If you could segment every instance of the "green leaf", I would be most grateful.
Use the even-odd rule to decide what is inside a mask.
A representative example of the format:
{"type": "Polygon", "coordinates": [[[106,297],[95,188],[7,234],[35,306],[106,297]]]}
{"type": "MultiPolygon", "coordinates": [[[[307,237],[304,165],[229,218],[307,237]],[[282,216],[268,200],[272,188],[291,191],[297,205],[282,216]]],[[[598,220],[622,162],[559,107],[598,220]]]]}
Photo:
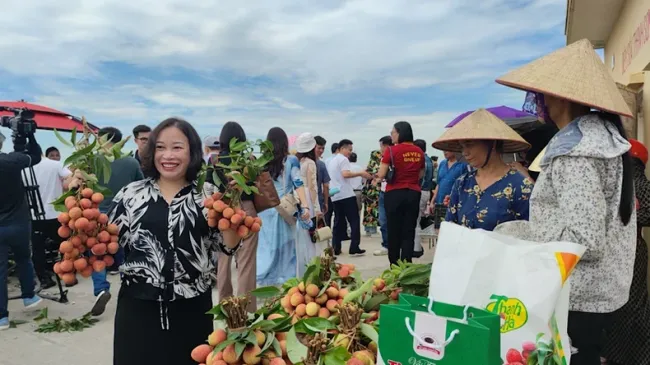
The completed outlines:
{"type": "Polygon", "coordinates": [[[205,314],[210,314],[214,316],[214,320],[223,320],[227,318],[227,316],[225,315],[222,307],[220,303],[211,309],[205,314]]]}
{"type": "Polygon", "coordinates": [[[292,288],[299,285],[300,281],[299,279],[294,277],[286,281],[282,286],[283,291],[285,292],[292,288]]]}
{"type": "Polygon", "coordinates": [[[111,173],[111,163],[105,156],[101,155],[100,154],[101,160],[100,158],[101,164],[102,172],[101,174],[103,179],[103,183],[106,184],[109,182],[111,173]]]}
{"type": "Polygon", "coordinates": [[[332,281],[331,279],[324,283],[323,283],[322,287],[317,297],[319,297],[325,293],[328,288],[329,288],[332,281]]]}
{"type": "MultiPolygon", "coordinates": [[[[251,330],[252,329],[259,329],[263,331],[267,331],[271,330],[276,327],[276,323],[272,320],[264,320],[257,323],[250,325],[251,330]]],[[[264,318],[262,317],[261,317],[259,318],[264,318]]]]}
{"type": "Polygon", "coordinates": [[[259,189],[255,186],[250,186],[248,187],[250,191],[250,192],[254,193],[258,195],[260,194],[259,189]]]}
{"type": "Polygon", "coordinates": [[[268,349],[272,346],[274,341],[276,340],[274,332],[266,332],[265,334],[266,338],[265,342],[261,350],[262,353],[268,349]]]}
{"type": "Polygon", "coordinates": [[[378,334],[376,330],[372,325],[365,323],[361,323],[360,326],[361,333],[369,339],[374,342],[378,343],[378,334]]]}
{"type": "Polygon", "coordinates": [[[347,295],[346,296],[343,301],[344,303],[348,303],[354,301],[356,301],[365,293],[371,292],[374,279],[369,279],[359,288],[352,292],[351,292],[347,295]]]}
{"type": "Polygon", "coordinates": [[[90,155],[94,148],[96,144],[96,141],[93,141],[92,143],[85,147],[81,149],[76,151],[73,153],[65,160],[64,165],[70,165],[78,161],[85,159],[90,155]]]}
{"type": "Polygon", "coordinates": [[[197,191],[199,192],[203,192],[203,187],[207,178],[207,174],[205,170],[206,169],[202,169],[199,174],[197,178],[197,191]]]}
{"type": "Polygon", "coordinates": [[[322,363],[326,365],[345,365],[347,361],[351,358],[351,354],[342,346],[338,346],[333,348],[329,349],[323,354],[321,356],[322,363]]]}
{"type": "Polygon", "coordinates": [[[237,342],[236,341],[235,346],[236,357],[239,358],[242,354],[246,347],[246,344],[241,342],[237,342]]]}
{"type": "Polygon", "coordinates": [[[77,130],[76,126],[72,128],[71,134],[71,138],[70,140],[73,145],[76,144],[77,130]]]}
{"type": "Polygon", "coordinates": [[[257,338],[255,332],[251,330],[252,331],[248,331],[248,333],[244,340],[245,340],[246,343],[252,345],[256,345],[257,343],[257,338]]]}
{"type": "Polygon", "coordinates": [[[96,184],[90,184],[94,191],[102,194],[106,197],[114,195],[113,194],[113,192],[107,187],[94,183],[96,184]]]}
{"type": "Polygon", "coordinates": [[[50,203],[54,205],[63,205],[67,197],[72,196],[76,194],[74,191],[68,190],[60,196],[57,199],[50,203]]]}
{"type": "Polygon", "coordinates": [[[215,186],[219,187],[223,187],[225,186],[221,179],[220,179],[219,175],[216,170],[214,171],[213,171],[212,175],[215,186]]]}
{"type": "Polygon", "coordinates": [[[34,321],[38,321],[36,322],[46,319],[48,319],[48,307],[44,307],[39,313],[38,316],[34,318],[34,321]]]}
{"type": "Polygon", "coordinates": [[[272,344],[274,350],[277,356],[282,356],[282,351],[280,343],[275,337],[276,336],[272,336],[273,341],[272,344]]]}
{"type": "Polygon", "coordinates": [[[68,141],[61,136],[59,132],[55,129],[53,129],[53,131],[56,137],[60,142],[66,146],[71,147],[73,147],[73,145],[68,141]]]}
{"type": "Polygon", "coordinates": [[[287,344],[286,344],[288,356],[291,362],[295,364],[302,362],[307,356],[308,348],[299,341],[296,335],[296,331],[293,327],[287,334],[287,344]]]}
{"type": "Polygon", "coordinates": [[[288,316],[281,318],[279,318],[272,321],[276,324],[275,326],[272,330],[275,332],[287,332],[292,326],[292,317],[288,316]]]}
{"type": "Polygon", "coordinates": [[[232,140],[231,142],[230,150],[231,154],[233,152],[237,153],[238,152],[242,152],[249,148],[249,144],[247,141],[237,142],[233,144],[232,145],[232,140]]]}
{"type": "Polygon", "coordinates": [[[219,352],[222,351],[228,346],[235,343],[237,341],[233,339],[227,339],[215,347],[213,353],[219,352]]]}
{"type": "Polygon", "coordinates": [[[247,187],[247,183],[245,178],[242,174],[238,173],[231,173],[233,180],[235,180],[239,186],[243,188],[243,189],[247,187]]]}
{"type": "Polygon", "coordinates": [[[382,293],[380,293],[371,297],[364,305],[364,310],[365,312],[369,312],[373,310],[378,310],[381,304],[387,304],[389,300],[388,296],[382,293]]]}
{"type": "Polygon", "coordinates": [[[312,318],[306,318],[299,321],[294,325],[295,331],[301,333],[306,333],[311,334],[318,333],[326,331],[330,329],[334,329],[337,327],[327,319],[318,317],[312,318]]]}

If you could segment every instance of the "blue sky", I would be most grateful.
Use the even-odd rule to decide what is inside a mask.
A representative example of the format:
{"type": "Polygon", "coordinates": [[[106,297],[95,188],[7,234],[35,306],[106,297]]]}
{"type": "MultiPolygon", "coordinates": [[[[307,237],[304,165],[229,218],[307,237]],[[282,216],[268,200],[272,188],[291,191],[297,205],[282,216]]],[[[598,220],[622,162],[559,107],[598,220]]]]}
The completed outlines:
{"type": "MultiPolygon", "coordinates": [[[[190,2],[178,0],[103,1],[75,0],[54,3],[42,0],[27,3],[11,0],[4,7],[3,36],[0,42],[0,100],[23,99],[81,116],[99,126],[116,126],[127,136],[136,124],[154,125],[170,116],[182,116],[193,124],[202,136],[217,135],[227,120],[238,120],[251,138],[263,138],[270,127],[281,126],[290,136],[304,132],[323,135],[330,143],[345,138],[353,139],[361,163],[365,161],[379,138],[388,134],[393,123],[403,119],[412,122],[417,137],[430,143],[442,133],[444,125],[465,110],[502,105],[521,108],[523,93],[495,84],[494,79],[510,69],[564,45],[565,0],[338,0],[308,3],[299,0],[190,2]]],[[[49,131],[36,134],[44,148],[53,145],[62,147],[49,131]]],[[[6,142],[3,151],[12,150],[6,142]]]]}

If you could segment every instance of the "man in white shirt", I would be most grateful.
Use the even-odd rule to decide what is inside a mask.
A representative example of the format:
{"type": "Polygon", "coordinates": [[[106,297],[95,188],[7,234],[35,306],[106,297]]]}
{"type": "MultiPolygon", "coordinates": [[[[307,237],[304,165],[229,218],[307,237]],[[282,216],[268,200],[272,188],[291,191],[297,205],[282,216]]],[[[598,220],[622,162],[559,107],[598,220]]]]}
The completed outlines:
{"type": "Polygon", "coordinates": [[[352,141],[345,139],[339,142],[339,153],[334,156],[327,164],[327,168],[331,179],[330,184],[331,188],[338,188],[339,192],[331,197],[334,207],[334,221],[332,245],[337,256],[341,253],[341,242],[345,238],[348,224],[351,230],[351,242],[349,255],[361,255],[366,252],[360,248],[360,220],[355,193],[352,184],[352,178],[359,177],[371,179],[372,175],[365,171],[353,172],[350,162],[348,159],[352,153],[353,145],[352,141]]]}
{"type": "MultiPolygon", "coordinates": [[[[43,288],[48,288],[55,285],[52,276],[51,268],[47,267],[45,254],[47,239],[52,240],[54,245],[50,247],[57,247],[61,241],[57,233],[60,224],[57,219],[59,214],[51,203],[63,194],[64,189],[67,189],[67,180],[72,177],[72,172],[60,162],[43,157],[40,163],[33,167],[34,173],[35,181],[27,181],[25,185],[38,185],[38,190],[40,194],[43,206],[44,216],[44,220],[39,217],[32,216],[32,226],[33,230],[32,237],[32,259],[37,276],[43,288]]],[[[30,172],[26,170],[27,180],[31,180],[30,172]]]]}
{"type": "MultiPolygon", "coordinates": [[[[328,190],[327,208],[328,208],[325,214],[325,221],[328,227],[332,227],[332,220],[334,209],[333,202],[328,190]]],[[[325,165],[327,170],[327,167],[331,161],[339,152],[339,144],[334,142],[331,146],[331,151],[332,155],[324,160],[325,165]]],[[[328,188],[332,188],[331,181],[328,188]]],[[[329,169],[327,174],[329,175],[329,169]]],[[[331,176],[327,176],[331,179],[331,176]]]]}
{"type": "MultiPolygon", "coordinates": [[[[361,217],[362,204],[363,206],[362,199],[362,191],[365,180],[360,176],[356,176],[358,177],[351,178],[350,182],[354,190],[357,202],[359,214],[361,217]]],[[[357,163],[357,154],[353,152],[349,158],[352,173],[358,173],[366,170],[357,163]]]]}

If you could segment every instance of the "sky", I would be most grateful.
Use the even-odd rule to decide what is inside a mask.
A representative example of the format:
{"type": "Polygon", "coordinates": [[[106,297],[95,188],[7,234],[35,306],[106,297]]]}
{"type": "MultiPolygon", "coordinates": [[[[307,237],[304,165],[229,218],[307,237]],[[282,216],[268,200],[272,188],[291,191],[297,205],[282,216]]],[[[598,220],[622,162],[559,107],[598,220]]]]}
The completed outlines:
{"type": "MultiPolygon", "coordinates": [[[[3,9],[3,35],[0,40],[0,100],[24,100],[87,118],[93,125],[117,127],[127,136],[136,124],[156,125],[169,116],[181,116],[193,124],[201,136],[218,135],[223,124],[231,119],[240,122],[250,139],[264,138],[271,127],[280,126],[291,136],[306,132],[323,136],[330,143],[345,138],[352,140],[360,162],[365,163],[381,137],[389,134],[393,123],[404,119],[412,124],[416,137],[427,141],[429,155],[442,155],[429,146],[444,130],[444,126],[460,113],[478,108],[505,105],[521,109],[524,93],[496,84],[493,80],[509,70],[565,45],[564,29],[566,0],[333,0],[317,2],[293,0],[254,1],[114,0],[21,1],[6,0],[3,9]]],[[[64,155],[71,153],[46,130],[36,133],[41,147],[58,146],[64,155]]],[[[9,141],[2,147],[5,152],[13,150],[9,141]]]]}

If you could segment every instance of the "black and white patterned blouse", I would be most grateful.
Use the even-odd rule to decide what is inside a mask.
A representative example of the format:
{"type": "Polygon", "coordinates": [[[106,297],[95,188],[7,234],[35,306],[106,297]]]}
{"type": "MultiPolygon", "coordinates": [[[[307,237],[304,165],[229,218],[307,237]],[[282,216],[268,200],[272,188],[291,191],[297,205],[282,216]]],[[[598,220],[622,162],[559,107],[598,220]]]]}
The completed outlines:
{"type": "MultiPolygon", "coordinates": [[[[125,251],[125,262],[119,267],[122,274],[122,285],[127,294],[138,299],[161,301],[161,310],[165,310],[164,303],[181,298],[193,298],[212,289],[212,274],[215,270],[218,253],[232,254],[236,249],[231,250],[224,246],[222,236],[217,230],[208,227],[203,202],[204,196],[197,191],[195,182],[187,185],[175,196],[170,205],[165,201],[156,182],[152,179],[146,179],[128,184],[114,197],[113,204],[108,214],[111,222],[119,226],[119,242],[125,251]]],[[[163,328],[167,317],[163,316],[163,328]]]]}

